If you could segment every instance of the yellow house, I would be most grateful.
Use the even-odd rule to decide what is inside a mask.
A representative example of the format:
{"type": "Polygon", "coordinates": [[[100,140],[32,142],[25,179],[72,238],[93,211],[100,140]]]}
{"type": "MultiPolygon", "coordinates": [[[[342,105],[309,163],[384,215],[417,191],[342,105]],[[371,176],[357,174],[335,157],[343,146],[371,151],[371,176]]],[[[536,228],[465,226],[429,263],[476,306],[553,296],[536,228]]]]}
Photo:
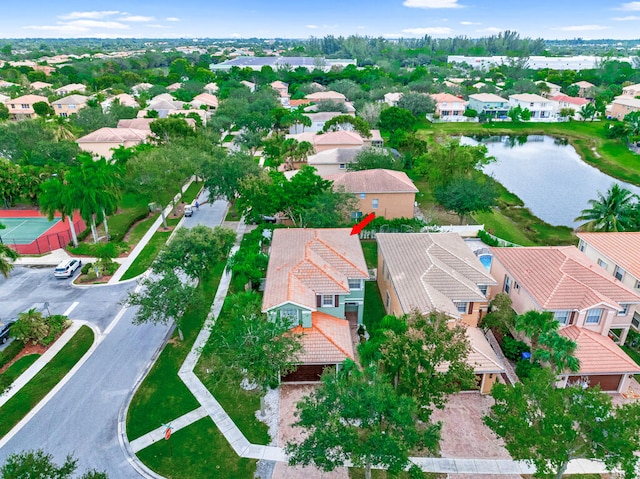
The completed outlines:
{"type": "Polygon", "coordinates": [[[342,188],[346,191],[354,194],[358,200],[357,210],[352,214],[354,220],[371,213],[388,219],[399,218],[413,218],[414,214],[415,194],[419,191],[405,172],[383,169],[370,170],[352,171],[326,176],[324,178],[333,181],[334,188],[342,188]]]}
{"type": "Polygon", "coordinates": [[[25,119],[32,118],[36,116],[33,106],[35,103],[42,102],[48,103],[47,97],[29,94],[9,100],[5,103],[9,111],[10,118],[13,120],[25,119]]]}
{"type": "Polygon", "coordinates": [[[497,283],[460,236],[454,233],[378,233],[376,237],[378,248],[377,282],[387,314],[398,316],[417,311],[424,315],[434,311],[442,312],[449,316],[451,325],[465,326],[470,345],[467,361],[474,368],[480,392],[484,394],[489,393],[499,374],[505,373],[504,366],[477,325],[482,315],[487,311],[488,303],[486,296],[487,289],[497,283]]]}
{"type": "Polygon", "coordinates": [[[130,128],[110,128],[104,127],[80,138],[76,141],[81,150],[92,153],[94,156],[98,156],[110,159],[112,155],[112,150],[122,146],[126,148],[145,143],[151,134],[151,130],[141,130],[130,128]]]}
{"type": "Polygon", "coordinates": [[[77,114],[79,110],[85,107],[88,99],[88,97],[81,95],[73,94],[60,99],[53,102],[52,106],[56,115],[62,117],[68,117],[74,114],[77,114]]]}

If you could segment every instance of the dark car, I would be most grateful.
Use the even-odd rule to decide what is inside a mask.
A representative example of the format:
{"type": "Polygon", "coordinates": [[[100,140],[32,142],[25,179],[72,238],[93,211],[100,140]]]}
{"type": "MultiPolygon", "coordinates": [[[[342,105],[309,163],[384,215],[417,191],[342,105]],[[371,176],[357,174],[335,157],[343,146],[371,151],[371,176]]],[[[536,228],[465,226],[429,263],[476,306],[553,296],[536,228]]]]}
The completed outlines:
{"type": "Polygon", "coordinates": [[[10,330],[15,321],[11,320],[4,322],[0,322],[0,344],[3,344],[7,342],[9,338],[10,334],[10,330]]]}

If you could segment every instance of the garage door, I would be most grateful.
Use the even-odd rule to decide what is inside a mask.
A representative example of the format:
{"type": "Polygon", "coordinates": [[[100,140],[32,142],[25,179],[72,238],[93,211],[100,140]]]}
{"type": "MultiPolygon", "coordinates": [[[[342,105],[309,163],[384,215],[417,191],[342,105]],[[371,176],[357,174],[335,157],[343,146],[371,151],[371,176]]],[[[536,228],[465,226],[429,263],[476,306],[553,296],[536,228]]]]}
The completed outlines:
{"type": "MultiPolygon", "coordinates": [[[[623,375],[592,375],[588,376],[589,380],[589,387],[594,387],[599,384],[601,391],[617,391],[619,385],[623,375]]],[[[572,382],[578,381],[583,378],[580,376],[574,376],[569,378],[569,383],[574,383],[572,382]]]]}
{"type": "Polygon", "coordinates": [[[335,368],[335,365],[301,365],[294,371],[281,378],[281,382],[319,382],[322,374],[325,368],[335,368]]]}

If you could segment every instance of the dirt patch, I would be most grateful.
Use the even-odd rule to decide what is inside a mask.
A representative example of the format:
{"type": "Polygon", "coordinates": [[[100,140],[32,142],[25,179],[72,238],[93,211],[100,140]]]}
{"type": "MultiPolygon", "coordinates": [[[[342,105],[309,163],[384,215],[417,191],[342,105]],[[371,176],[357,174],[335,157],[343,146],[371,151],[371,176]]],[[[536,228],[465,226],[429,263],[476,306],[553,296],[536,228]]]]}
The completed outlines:
{"type": "Polygon", "coordinates": [[[15,357],[0,369],[0,374],[4,372],[12,365],[24,356],[35,354],[42,355],[48,348],[39,344],[34,345],[32,344],[26,344],[23,348],[15,357]]]}

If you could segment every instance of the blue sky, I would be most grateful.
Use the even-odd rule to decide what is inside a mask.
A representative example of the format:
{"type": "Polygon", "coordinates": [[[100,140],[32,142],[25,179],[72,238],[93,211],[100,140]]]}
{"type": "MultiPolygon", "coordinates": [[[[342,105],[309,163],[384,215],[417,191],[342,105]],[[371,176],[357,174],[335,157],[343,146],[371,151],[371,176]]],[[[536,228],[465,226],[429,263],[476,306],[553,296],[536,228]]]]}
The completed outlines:
{"type": "Polygon", "coordinates": [[[67,0],[60,2],[33,0],[25,5],[18,1],[3,2],[3,19],[0,36],[4,38],[41,37],[118,37],[193,38],[266,37],[302,38],[352,34],[393,37],[420,37],[427,34],[437,37],[461,35],[476,37],[494,34],[507,29],[518,31],[522,36],[539,37],[550,39],[580,38],[591,39],[603,38],[640,39],[640,1],[595,0],[318,0],[314,2],[254,0],[170,0],[140,0],[135,2],[116,0],[67,0]]]}

